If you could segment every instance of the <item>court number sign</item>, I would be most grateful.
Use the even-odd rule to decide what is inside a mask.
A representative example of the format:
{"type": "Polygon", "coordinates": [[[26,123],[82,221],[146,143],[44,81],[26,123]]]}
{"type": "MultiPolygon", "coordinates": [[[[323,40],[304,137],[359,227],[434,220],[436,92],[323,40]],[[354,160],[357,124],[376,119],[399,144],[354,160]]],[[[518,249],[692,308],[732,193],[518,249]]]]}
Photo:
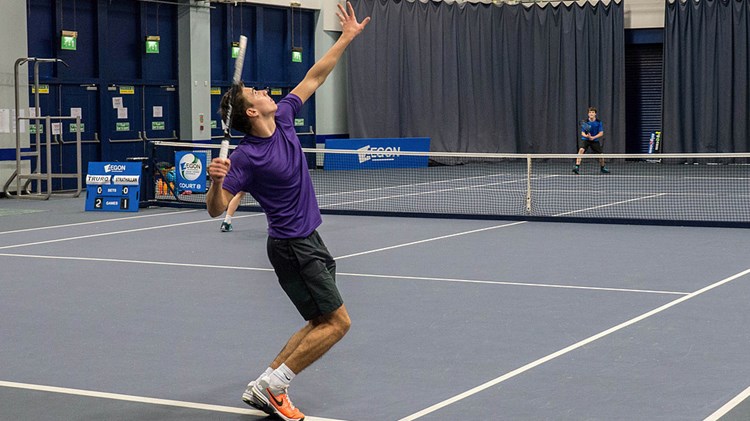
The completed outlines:
{"type": "Polygon", "coordinates": [[[175,161],[177,164],[175,171],[177,192],[206,193],[206,183],[207,175],[206,171],[207,163],[207,153],[196,151],[179,151],[175,153],[175,161]]]}
{"type": "Polygon", "coordinates": [[[88,171],[86,178],[86,198],[85,211],[137,212],[139,203],[141,172],[142,166],[140,162],[89,162],[88,171]]]}

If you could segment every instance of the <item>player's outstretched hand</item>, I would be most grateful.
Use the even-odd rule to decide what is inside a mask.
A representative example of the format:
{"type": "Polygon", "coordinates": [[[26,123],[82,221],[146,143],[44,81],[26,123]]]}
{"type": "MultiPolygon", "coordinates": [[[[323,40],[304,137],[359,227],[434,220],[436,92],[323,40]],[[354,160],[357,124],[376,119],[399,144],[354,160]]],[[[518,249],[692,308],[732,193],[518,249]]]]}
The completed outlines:
{"type": "Polygon", "coordinates": [[[341,4],[337,5],[339,10],[336,14],[339,19],[342,26],[342,33],[350,36],[353,38],[357,36],[363,30],[370,20],[369,16],[363,19],[362,22],[358,22],[351,3],[347,1],[347,6],[346,10],[341,4]]]}

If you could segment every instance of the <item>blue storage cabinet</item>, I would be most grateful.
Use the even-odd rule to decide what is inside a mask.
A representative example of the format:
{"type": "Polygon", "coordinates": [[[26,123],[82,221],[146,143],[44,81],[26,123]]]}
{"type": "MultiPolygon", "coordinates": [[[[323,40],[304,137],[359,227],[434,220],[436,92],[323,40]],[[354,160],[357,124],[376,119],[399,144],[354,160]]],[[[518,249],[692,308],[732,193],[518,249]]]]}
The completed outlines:
{"type": "MultiPolygon", "coordinates": [[[[76,84],[60,84],[60,109],[58,115],[65,116],[72,115],[73,111],[80,109],[82,130],[81,135],[81,152],[82,170],[88,169],[88,162],[98,161],[101,153],[100,148],[100,140],[98,131],[100,126],[99,109],[99,90],[97,85],[93,84],[84,85],[76,84]]],[[[60,149],[59,164],[60,172],[73,174],[76,170],[76,162],[75,158],[76,144],[75,120],[61,120],[62,129],[60,134],[64,144],[56,146],[60,149]]],[[[72,179],[62,179],[62,189],[73,189],[77,187],[76,181],[72,179]]]]}
{"type": "Polygon", "coordinates": [[[179,140],[177,136],[179,111],[178,106],[178,94],[176,88],[170,85],[163,86],[146,86],[144,90],[144,138],[147,140],[159,140],[174,141],[179,140]]]}

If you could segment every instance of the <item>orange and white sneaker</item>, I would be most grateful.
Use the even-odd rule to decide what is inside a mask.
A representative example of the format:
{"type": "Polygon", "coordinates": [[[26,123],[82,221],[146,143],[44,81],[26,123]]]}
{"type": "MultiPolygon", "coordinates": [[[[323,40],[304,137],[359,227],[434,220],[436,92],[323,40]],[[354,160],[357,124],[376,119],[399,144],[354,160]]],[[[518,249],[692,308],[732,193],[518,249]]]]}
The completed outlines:
{"type": "Polygon", "coordinates": [[[276,415],[284,421],[302,421],[306,416],[294,406],[285,390],[280,393],[274,394],[270,389],[267,382],[263,379],[253,386],[252,393],[258,400],[262,401],[264,400],[268,402],[276,415]]]}
{"type": "Polygon", "coordinates": [[[253,393],[253,389],[256,385],[256,381],[251,381],[248,385],[242,396],[242,400],[249,405],[255,408],[264,412],[269,415],[273,415],[275,412],[273,408],[265,397],[261,396],[260,398],[253,393]]]}

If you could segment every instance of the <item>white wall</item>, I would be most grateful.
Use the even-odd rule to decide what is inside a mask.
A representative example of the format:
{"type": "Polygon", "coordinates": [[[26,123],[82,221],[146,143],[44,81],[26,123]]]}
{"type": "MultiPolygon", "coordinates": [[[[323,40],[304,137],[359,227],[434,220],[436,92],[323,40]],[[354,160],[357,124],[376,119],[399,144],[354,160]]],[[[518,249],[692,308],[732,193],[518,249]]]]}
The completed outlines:
{"type": "MultiPolygon", "coordinates": [[[[199,57],[209,57],[211,52],[210,43],[210,9],[204,8],[180,7],[177,14],[178,42],[178,90],[180,105],[179,133],[181,141],[189,141],[208,142],[211,137],[210,123],[213,115],[211,108],[210,79],[210,60],[204,60],[199,57]]],[[[188,5],[190,0],[181,0],[188,5]]]]}
{"type": "MultiPolygon", "coordinates": [[[[0,0],[1,11],[0,16],[0,33],[2,40],[0,44],[0,117],[11,116],[6,127],[6,121],[0,122],[0,149],[16,149],[16,134],[13,130],[15,110],[14,65],[18,58],[27,57],[27,29],[26,2],[14,0],[0,0]]],[[[28,116],[28,77],[29,67],[28,63],[19,67],[19,76],[20,108],[24,110],[24,115],[28,116]]],[[[2,187],[16,168],[16,159],[0,161],[0,192],[2,192],[2,187]]],[[[29,147],[29,137],[27,129],[21,133],[22,147],[29,147]]],[[[25,165],[25,173],[29,173],[29,166],[25,165]]],[[[28,128],[28,120],[23,124],[28,128]]],[[[10,189],[15,192],[15,186],[10,189]]]]}
{"type": "MultiPolygon", "coordinates": [[[[347,87],[347,59],[345,53],[340,60],[325,82],[318,90],[315,95],[316,107],[316,133],[324,135],[331,134],[348,134],[346,97],[347,87]]],[[[340,24],[335,14],[337,10],[337,0],[322,0],[322,8],[316,19],[315,44],[315,59],[318,60],[336,41],[340,34],[340,24]]]]}
{"type": "Polygon", "coordinates": [[[624,25],[626,29],[660,28],[664,28],[665,14],[665,1],[661,0],[626,0],[624,6],[624,25]]]}

